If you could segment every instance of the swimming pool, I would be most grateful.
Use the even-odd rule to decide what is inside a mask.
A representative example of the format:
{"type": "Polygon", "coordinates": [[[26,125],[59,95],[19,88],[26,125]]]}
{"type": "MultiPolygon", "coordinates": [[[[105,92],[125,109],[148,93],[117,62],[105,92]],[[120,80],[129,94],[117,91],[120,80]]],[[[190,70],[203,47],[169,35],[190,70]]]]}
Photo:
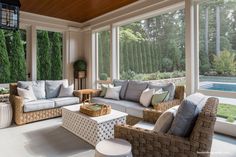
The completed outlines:
{"type": "Polygon", "coordinates": [[[225,84],[227,83],[209,83],[211,82],[207,83],[199,86],[203,89],[212,90],[226,91],[235,92],[236,92],[236,84],[234,83],[230,84],[230,83],[225,84]]]}

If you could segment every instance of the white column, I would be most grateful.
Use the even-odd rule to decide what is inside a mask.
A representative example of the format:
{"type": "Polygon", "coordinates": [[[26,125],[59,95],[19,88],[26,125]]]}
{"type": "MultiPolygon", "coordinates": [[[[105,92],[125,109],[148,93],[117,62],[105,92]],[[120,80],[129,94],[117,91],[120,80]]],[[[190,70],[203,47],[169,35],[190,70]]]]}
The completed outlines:
{"type": "Polygon", "coordinates": [[[111,77],[112,81],[114,79],[118,79],[119,77],[119,38],[118,40],[119,35],[119,31],[118,27],[113,27],[112,25],[111,30],[111,77]]]}
{"type": "Polygon", "coordinates": [[[194,54],[194,43],[195,45],[194,38],[194,8],[193,1],[191,0],[185,0],[185,23],[186,27],[185,38],[185,46],[186,64],[186,94],[189,95],[193,93],[195,89],[195,80],[196,82],[195,73],[195,61],[194,57],[196,57],[194,54]]]}
{"type": "Polygon", "coordinates": [[[35,25],[31,25],[29,29],[29,33],[28,36],[29,38],[27,40],[27,44],[29,45],[28,49],[29,48],[31,55],[28,56],[31,56],[31,79],[33,80],[37,80],[37,36],[36,27],[35,25]]]}
{"type": "Polygon", "coordinates": [[[98,41],[97,32],[96,34],[95,32],[91,34],[92,38],[91,44],[92,42],[92,47],[91,60],[92,58],[91,66],[90,71],[91,69],[91,83],[92,83],[91,87],[94,89],[98,88],[97,87],[96,83],[98,78],[98,61],[97,57],[98,59],[97,54],[98,56],[97,47],[97,39],[98,41]]]}
{"type": "Polygon", "coordinates": [[[196,4],[194,4],[194,59],[193,57],[194,61],[195,69],[194,75],[195,73],[194,78],[195,78],[194,83],[195,83],[194,86],[194,92],[197,92],[199,88],[199,3],[196,2],[196,4]]]}

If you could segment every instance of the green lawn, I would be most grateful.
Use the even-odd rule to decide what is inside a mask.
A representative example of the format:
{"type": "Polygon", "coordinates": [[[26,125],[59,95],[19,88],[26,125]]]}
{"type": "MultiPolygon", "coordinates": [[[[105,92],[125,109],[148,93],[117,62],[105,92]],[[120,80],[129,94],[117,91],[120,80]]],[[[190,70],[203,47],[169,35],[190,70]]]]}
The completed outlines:
{"type": "Polygon", "coordinates": [[[235,119],[236,121],[236,105],[224,104],[219,104],[218,109],[217,116],[220,117],[226,118],[228,122],[234,122],[235,119]]]}

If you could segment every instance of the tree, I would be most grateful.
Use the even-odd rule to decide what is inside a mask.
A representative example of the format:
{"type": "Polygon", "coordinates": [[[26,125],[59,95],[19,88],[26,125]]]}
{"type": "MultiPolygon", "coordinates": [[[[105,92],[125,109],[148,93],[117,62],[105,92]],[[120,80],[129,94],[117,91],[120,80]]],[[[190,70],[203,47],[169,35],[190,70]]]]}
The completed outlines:
{"type": "Polygon", "coordinates": [[[236,68],[235,54],[231,53],[228,51],[224,51],[220,53],[220,56],[214,56],[214,64],[215,70],[216,70],[218,74],[227,75],[234,75],[236,70],[235,66],[236,68]]]}
{"type": "Polygon", "coordinates": [[[38,31],[38,38],[37,45],[38,43],[37,56],[37,79],[40,80],[44,80],[51,79],[51,60],[50,47],[50,43],[48,33],[47,31],[38,31]]]}
{"type": "Polygon", "coordinates": [[[60,41],[61,34],[59,33],[54,32],[52,36],[51,43],[52,47],[51,51],[52,49],[51,58],[51,79],[55,80],[59,80],[62,79],[62,54],[61,39],[60,41]]]}
{"type": "Polygon", "coordinates": [[[9,58],[11,65],[10,63],[11,82],[16,82],[20,80],[26,80],[26,69],[25,54],[23,44],[21,38],[20,32],[19,31],[15,31],[13,32],[12,33],[12,40],[10,46],[12,47],[9,50],[9,58]]]}
{"type": "Polygon", "coordinates": [[[0,30],[0,83],[9,83],[10,81],[10,64],[9,60],[6,46],[5,42],[5,38],[4,34],[2,30],[0,30]]]}

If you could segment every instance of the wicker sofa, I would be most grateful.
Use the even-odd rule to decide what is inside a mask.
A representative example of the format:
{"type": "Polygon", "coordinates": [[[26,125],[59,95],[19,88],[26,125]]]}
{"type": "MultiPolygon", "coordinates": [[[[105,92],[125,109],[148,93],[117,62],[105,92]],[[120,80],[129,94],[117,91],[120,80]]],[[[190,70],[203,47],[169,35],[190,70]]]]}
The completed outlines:
{"type": "MultiPolygon", "coordinates": [[[[10,102],[12,106],[13,110],[13,116],[14,122],[18,125],[20,125],[28,123],[37,121],[51,118],[58,117],[62,115],[61,108],[62,106],[71,105],[78,103],[79,103],[79,94],[77,91],[73,91],[74,97],[69,97],[59,98],[53,97],[55,98],[39,99],[33,102],[29,102],[27,107],[27,103],[25,103],[23,98],[18,95],[17,90],[18,85],[19,87],[19,81],[18,83],[14,83],[10,84],[10,102]],[[50,106],[45,106],[45,105],[49,101],[53,104],[50,106]],[[58,101],[58,105],[56,104],[58,101]]],[[[32,84],[32,82],[37,83],[37,81],[23,81],[24,84],[32,84]]],[[[42,81],[40,82],[45,82],[46,85],[46,81],[42,81]]],[[[60,81],[56,81],[54,82],[58,82],[60,81]]],[[[67,81],[68,83],[68,80],[64,80],[67,81]]]]}
{"type": "MultiPolygon", "coordinates": [[[[115,125],[115,137],[124,139],[130,142],[132,146],[133,157],[144,157],[142,156],[151,157],[167,156],[180,157],[209,157],[211,148],[213,135],[214,131],[214,125],[216,120],[216,116],[217,108],[219,102],[217,98],[212,97],[207,99],[204,107],[198,116],[193,129],[189,137],[182,137],[176,136],[166,133],[156,133],[152,130],[143,129],[139,127],[135,127],[130,125],[115,125]]],[[[160,112],[156,111],[150,111],[152,112],[147,111],[145,120],[151,122],[155,122],[158,118],[160,116],[160,112]]]]}
{"type": "MultiPolygon", "coordinates": [[[[174,86],[174,90],[173,99],[163,102],[154,105],[147,108],[142,105],[138,102],[136,101],[132,101],[128,100],[125,98],[128,92],[132,93],[133,91],[134,93],[134,89],[130,90],[125,88],[124,97],[119,100],[108,99],[99,96],[99,92],[96,93],[92,99],[92,102],[110,104],[113,109],[119,110],[119,111],[128,113],[127,122],[129,124],[134,124],[143,119],[147,119],[151,116],[159,115],[163,113],[166,110],[181,103],[185,96],[185,87],[183,86],[176,86],[172,83],[158,84],[154,84],[147,82],[147,87],[145,88],[149,88],[150,86],[154,86],[154,87],[158,86],[158,88],[164,87],[172,85],[174,86]],[[157,111],[159,112],[154,112],[157,111]]],[[[117,83],[118,81],[117,86],[122,86],[122,88],[125,81],[126,80],[113,80],[113,83],[116,87],[116,81],[117,83]]],[[[132,81],[135,82],[141,83],[144,81],[132,81]]],[[[128,81],[128,86],[127,84],[128,87],[131,81],[128,81]]]]}

